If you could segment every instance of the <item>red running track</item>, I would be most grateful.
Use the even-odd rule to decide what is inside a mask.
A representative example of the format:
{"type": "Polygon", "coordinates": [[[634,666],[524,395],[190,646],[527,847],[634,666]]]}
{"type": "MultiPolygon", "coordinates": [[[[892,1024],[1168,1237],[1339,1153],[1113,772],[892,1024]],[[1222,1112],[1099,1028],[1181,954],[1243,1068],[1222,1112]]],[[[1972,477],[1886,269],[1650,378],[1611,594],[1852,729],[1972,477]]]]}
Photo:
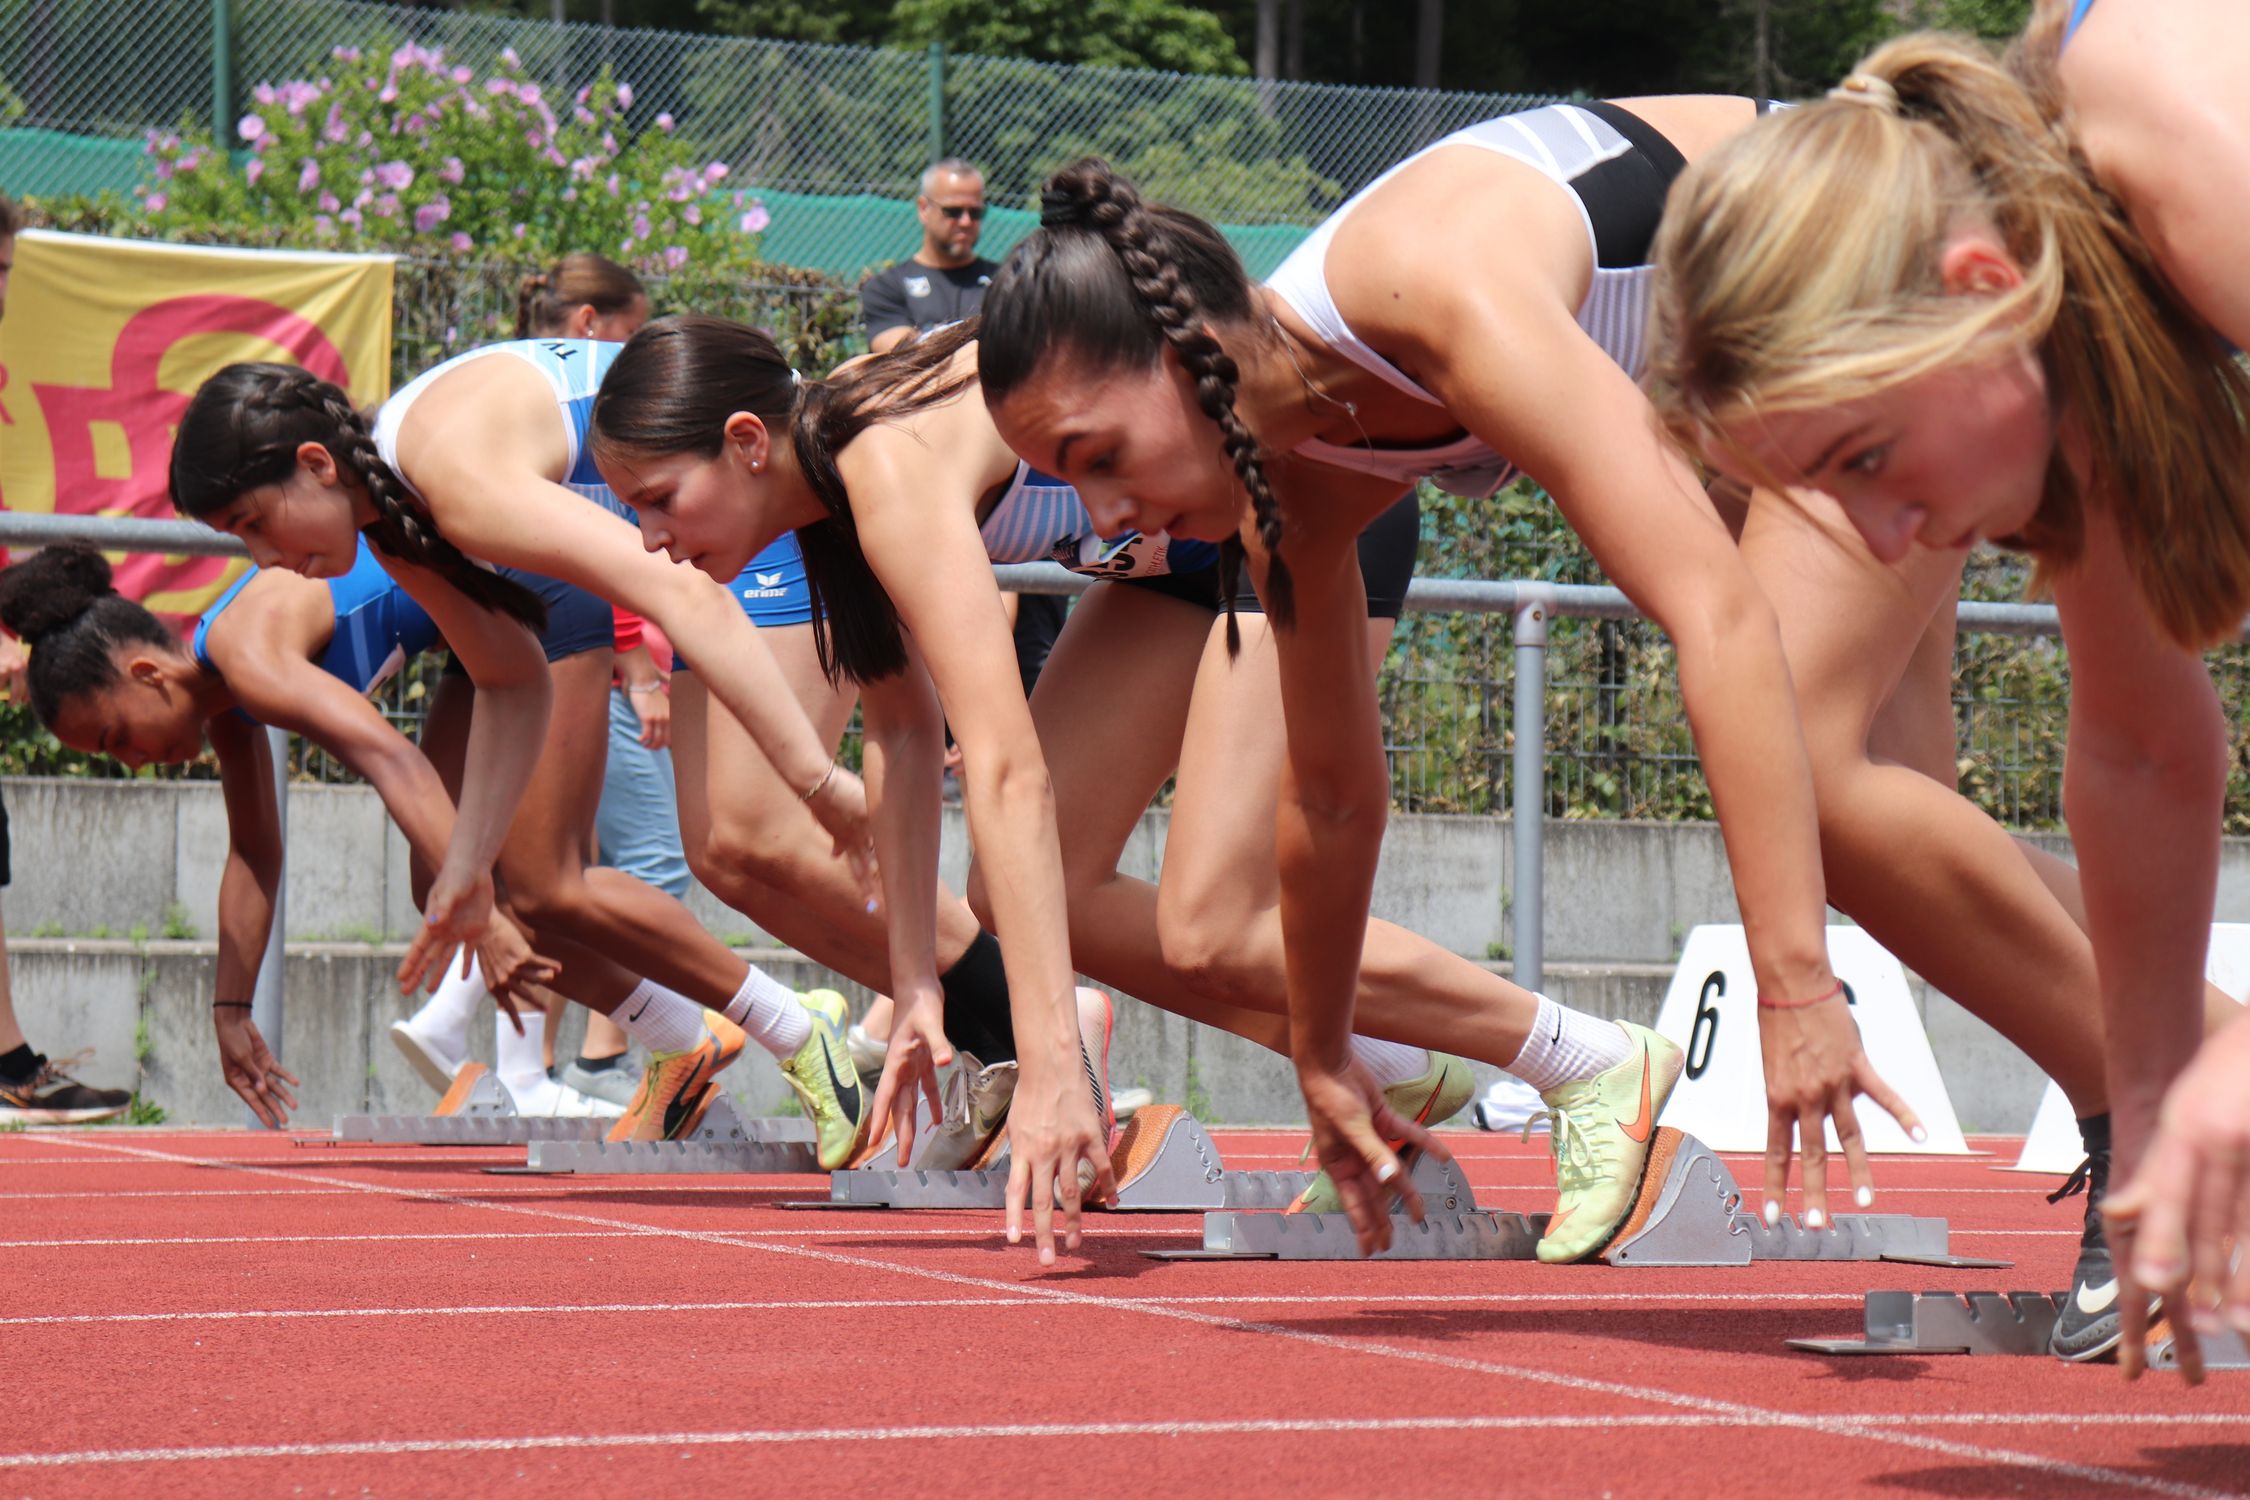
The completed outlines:
{"type": "MultiPolygon", "coordinates": [[[[1,1137],[0,1316],[18,1372],[0,1417],[0,1496],[520,1495],[605,1492],[748,1494],[1279,1496],[2077,1495],[2250,1493],[2250,1374],[2217,1374],[2200,1390],[2042,1359],[1824,1358],[1789,1352],[1786,1336],[1854,1334],[1866,1289],[2060,1289],[2068,1279],[2082,1200],[2044,1204],[2045,1181],[1989,1170],[2009,1156],[1880,1162],[1878,1209],[1948,1216],[1962,1252],[2015,1259],[2006,1273],[1860,1265],[1662,1271],[1507,1263],[1159,1264],[1139,1251],[1194,1243],[1193,1216],[1096,1218],[1082,1254],[1046,1275],[983,1214],[786,1212],[774,1204],[824,1192],[814,1178],[527,1178],[484,1174],[521,1151],[338,1146],[233,1132],[87,1130],[1,1137]]],[[[1546,1208],[1552,1172],[1540,1147],[1463,1132],[1449,1135],[1485,1205],[1546,1208]]],[[[1298,1136],[1223,1130],[1221,1148],[1240,1167],[1292,1165],[1298,1136]]]]}

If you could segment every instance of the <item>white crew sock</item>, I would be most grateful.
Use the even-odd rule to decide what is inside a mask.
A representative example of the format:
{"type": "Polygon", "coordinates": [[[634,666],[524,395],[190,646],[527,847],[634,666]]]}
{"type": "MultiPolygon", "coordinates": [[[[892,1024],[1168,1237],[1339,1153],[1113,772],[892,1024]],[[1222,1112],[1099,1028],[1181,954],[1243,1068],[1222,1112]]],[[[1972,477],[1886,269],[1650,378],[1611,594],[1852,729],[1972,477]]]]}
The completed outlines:
{"type": "Polygon", "coordinates": [[[1430,1071],[1431,1057],[1427,1049],[1353,1034],[1347,1041],[1348,1055],[1371,1075],[1379,1088],[1420,1079],[1430,1071]]]}
{"type": "Polygon", "coordinates": [[[520,1102],[526,1095],[543,1090],[549,1082],[545,1071],[544,1044],[546,1018],[543,1010],[526,1005],[522,1010],[523,1034],[519,1036],[505,1012],[496,1010],[495,1070],[501,1081],[520,1102]]]}
{"type": "Polygon", "coordinates": [[[812,1036],[810,1013],[797,995],[755,966],[750,966],[743,984],[724,1009],[726,1017],[742,1027],[769,1052],[781,1059],[792,1058],[812,1036]]]}
{"type": "Polygon", "coordinates": [[[1625,1030],[1612,1022],[1575,1012],[1539,994],[1539,1006],[1531,1031],[1517,1058],[1505,1065],[1507,1070],[1544,1093],[1563,1084],[1589,1078],[1624,1062],[1632,1055],[1625,1030]]]}
{"type": "Polygon", "coordinates": [[[652,1054],[680,1053],[701,1045],[707,1034],[703,1008],[682,995],[644,977],[612,1013],[610,1019],[652,1054]]]}
{"type": "Polygon", "coordinates": [[[441,984],[408,1022],[413,1030],[454,1057],[466,1056],[468,1052],[468,1027],[478,1007],[486,998],[486,991],[476,959],[472,954],[467,975],[463,976],[457,964],[449,961],[441,984]]]}

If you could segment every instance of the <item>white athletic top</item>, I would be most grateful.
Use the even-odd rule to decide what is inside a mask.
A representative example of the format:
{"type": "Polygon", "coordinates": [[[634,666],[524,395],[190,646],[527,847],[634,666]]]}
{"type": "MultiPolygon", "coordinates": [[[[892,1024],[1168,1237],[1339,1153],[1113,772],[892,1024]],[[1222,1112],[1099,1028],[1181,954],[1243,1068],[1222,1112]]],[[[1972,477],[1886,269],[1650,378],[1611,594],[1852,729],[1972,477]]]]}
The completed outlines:
{"type": "Polygon", "coordinates": [[[1013,479],[978,526],[990,560],[1001,564],[1051,560],[1077,572],[1101,578],[1141,577],[1193,571],[1216,564],[1216,544],[1173,538],[1165,533],[1130,533],[1108,541],[1099,537],[1089,514],[1072,485],[1019,462],[1013,479]]]}
{"type": "Polygon", "coordinates": [[[540,372],[551,385],[567,431],[569,465],[563,486],[630,520],[633,514],[616,499],[593,464],[586,440],[593,404],[603,377],[623,345],[595,340],[557,338],[502,342],[475,348],[432,367],[392,395],[379,409],[372,434],[381,458],[405,481],[397,456],[398,433],[410,408],[437,379],[475,360],[504,355],[524,361],[540,372]]]}
{"type": "MultiPolygon", "coordinates": [[[[1360,203],[1399,172],[1436,150],[1470,145],[1522,161],[1566,188],[1599,166],[1629,154],[1636,148],[1607,121],[1576,105],[1554,105],[1489,120],[1448,135],[1385,171],[1320,224],[1280,265],[1265,283],[1329,346],[1410,397],[1442,410],[1445,404],[1360,340],[1341,317],[1325,280],[1325,257],[1338,228],[1360,203]]],[[[1422,448],[1373,448],[1308,440],[1294,451],[1317,462],[1407,483],[1426,477],[1444,491],[1471,497],[1489,496],[1517,476],[1517,468],[1478,437],[1468,436],[1422,448]]],[[[1596,262],[1591,286],[1575,317],[1581,328],[1630,375],[1637,377],[1644,365],[1652,266],[1602,267],[1593,218],[1575,189],[1572,199],[1584,221],[1596,262]]]]}

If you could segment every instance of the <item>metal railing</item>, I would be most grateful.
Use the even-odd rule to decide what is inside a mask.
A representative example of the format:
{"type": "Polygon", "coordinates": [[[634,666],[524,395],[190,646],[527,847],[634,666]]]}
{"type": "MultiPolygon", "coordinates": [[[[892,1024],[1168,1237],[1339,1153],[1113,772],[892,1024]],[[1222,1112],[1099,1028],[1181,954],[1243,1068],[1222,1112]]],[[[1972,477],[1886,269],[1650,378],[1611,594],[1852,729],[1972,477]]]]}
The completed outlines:
{"type": "MultiPolygon", "coordinates": [[[[1546,783],[1547,663],[1551,622],[1562,617],[1626,621],[1643,618],[1627,597],[1615,588],[1538,582],[1416,578],[1410,586],[1405,607],[1414,613],[1459,613],[1509,616],[1513,635],[1515,732],[1512,798],[1514,862],[1512,929],[1515,982],[1535,990],[1543,981],[1543,878],[1546,783]],[[1538,815],[1514,816],[1521,809],[1538,815]]],[[[40,545],[73,540],[109,549],[201,555],[243,555],[240,542],[192,522],[0,512],[0,545],[40,545]]],[[[2048,637],[2059,633],[2059,619],[2052,605],[1961,601],[1957,609],[1961,633],[2048,637]]],[[[277,895],[274,921],[252,1015],[278,1055],[281,1047],[283,911],[277,895]]],[[[1094,581],[1050,563],[996,565],[994,575],[1002,588],[1020,593],[1078,595],[1094,581]]],[[[277,794],[286,813],[287,736],[274,734],[277,794]]]]}

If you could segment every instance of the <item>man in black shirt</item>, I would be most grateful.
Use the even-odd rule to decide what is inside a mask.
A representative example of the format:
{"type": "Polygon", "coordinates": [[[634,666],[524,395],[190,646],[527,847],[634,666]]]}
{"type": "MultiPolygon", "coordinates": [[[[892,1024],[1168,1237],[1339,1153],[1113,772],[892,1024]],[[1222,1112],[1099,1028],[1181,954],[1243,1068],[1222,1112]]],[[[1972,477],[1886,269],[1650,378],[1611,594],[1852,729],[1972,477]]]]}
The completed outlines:
{"type": "Polygon", "coordinates": [[[974,254],[986,212],[983,176],[972,164],[955,157],[936,162],[923,174],[916,207],[924,238],[913,256],[869,277],[861,287],[864,327],[874,352],[885,352],[920,331],[958,321],[977,311],[997,264],[974,254]]]}

